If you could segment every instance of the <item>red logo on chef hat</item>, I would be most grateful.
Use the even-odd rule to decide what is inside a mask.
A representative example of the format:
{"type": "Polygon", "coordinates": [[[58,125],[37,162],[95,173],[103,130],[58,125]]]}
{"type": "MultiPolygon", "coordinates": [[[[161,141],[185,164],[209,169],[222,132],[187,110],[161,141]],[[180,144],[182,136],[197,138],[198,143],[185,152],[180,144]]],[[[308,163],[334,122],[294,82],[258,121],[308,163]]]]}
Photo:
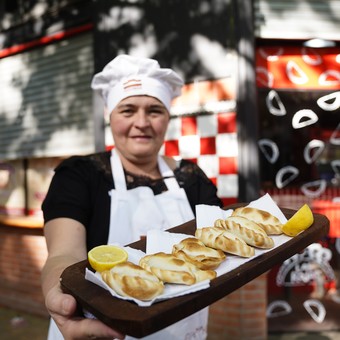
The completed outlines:
{"type": "Polygon", "coordinates": [[[138,89],[142,88],[142,81],[139,79],[131,79],[123,83],[123,87],[124,91],[129,91],[138,89]]]}

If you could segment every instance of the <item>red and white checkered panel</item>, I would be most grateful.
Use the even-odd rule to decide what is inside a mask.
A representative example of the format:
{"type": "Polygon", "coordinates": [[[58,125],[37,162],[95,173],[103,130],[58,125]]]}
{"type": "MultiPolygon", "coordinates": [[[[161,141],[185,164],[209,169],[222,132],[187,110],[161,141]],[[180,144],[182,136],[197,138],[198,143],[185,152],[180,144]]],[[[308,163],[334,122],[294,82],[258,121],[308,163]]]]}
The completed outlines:
{"type": "Polygon", "coordinates": [[[218,189],[218,194],[226,205],[236,202],[238,194],[237,157],[238,152],[236,128],[236,116],[235,111],[215,114],[190,116],[191,117],[175,117],[170,120],[168,131],[165,138],[165,142],[161,152],[168,156],[177,157],[193,161],[199,165],[206,174],[216,185],[218,189]]]}

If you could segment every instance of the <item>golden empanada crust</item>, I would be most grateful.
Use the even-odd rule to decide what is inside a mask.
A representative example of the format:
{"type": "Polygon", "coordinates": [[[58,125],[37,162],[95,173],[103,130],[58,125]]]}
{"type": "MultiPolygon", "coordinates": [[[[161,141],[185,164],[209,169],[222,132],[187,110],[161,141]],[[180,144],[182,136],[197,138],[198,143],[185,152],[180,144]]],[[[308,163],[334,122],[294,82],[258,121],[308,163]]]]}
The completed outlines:
{"type": "Polygon", "coordinates": [[[248,245],[266,249],[272,248],[274,245],[273,239],[268,236],[265,231],[254,222],[243,217],[237,216],[231,216],[223,220],[219,219],[215,221],[215,226],[221,227],[227,230],[241,238],[245,241],[248,245]]]}
{"type": "Polygon", "coordinates": [[[269,235],[277,235],[282,234],[282,224],[278,218],[267,212],[260,209],[249,207],[241,207],[233,210],[232,216],[239,216],[244,217],[255,222],[269,235]]]}
{"type": "Polygon", "coordinates": [[[254,248],[246,244],[246,242],[242,239],[220,227],[204,227],[196,230],[195,235],[198,238],[207,246],[215,249],[219,249],[224,252],[236,255],[243,257],[249,257],[254,256],[255,252],[254,248]]]}
{"type": "Polygon", "coordinates": [[[103,281],[109,285],[116,293],[122,296],[126,296],[135,298],[144,301],[150,300],[159,295],[164,291],[164,285],[162,281],[158,279],[155,275],[147,271],[141,267],[130,262],[125,262],[115,266],[111,270],[103,271],[101,274],[103,281]]]}
{"type": "Polygon", "coordinates": [[[193,237],[190,237],[183,240],[179,243],[174,245],[172,252],[175,256],[185,261],[193,264],[200,269],[205,270],[212,269],[216,269],[226,257],[223,251],[206,246],[203,242],[198,239],[193,237]]]}
{"type": "Polygon", "coordinates": [[[182,260],[178,258],[172,254],[168,254],[161,252],[149,255],[147,255],[141,258],[139,263],[141,267],[151,272],[155,275],[161,280],[166,283],[175,283],[180,284],[191,285],[198,282],[209,279],[210,280],[216,277],[216,272],[212,270],[202,270],[190,263],[182,260]]]}

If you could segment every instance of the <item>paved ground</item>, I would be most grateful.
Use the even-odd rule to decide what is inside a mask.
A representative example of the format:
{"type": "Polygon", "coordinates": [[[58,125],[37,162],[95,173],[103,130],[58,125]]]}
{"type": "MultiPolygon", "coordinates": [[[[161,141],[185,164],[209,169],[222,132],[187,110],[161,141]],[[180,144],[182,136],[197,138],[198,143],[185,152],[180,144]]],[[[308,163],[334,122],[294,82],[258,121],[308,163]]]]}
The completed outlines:
{"type": "Polygon", "coordinates": [[[10,309],[0,307],[0,340],[46,340],[47,333],[49,320],[45,318],[34,316],[24,313],[15,311],[10,309]]]}
{"type": "MultiPolygon", "coordinates": [[[[46,340],[46,336],[48,327],[49,319],[35,316],[9,309],[0,307],[0,340],[46,340]]],[[[319,333],[313,332],[283,333],[273,333],[269,335],[267,340],[340,340],[340,332],[329,332],[325,331],[319,333]]]]}
{"type": "Polygon", "coordinates": [[[340,332],[325,332],[327,331],[319,333],[309,332],[290,333],[280,334],[270,334],[268,338],[268,340],[340,340],[340,332]]]}

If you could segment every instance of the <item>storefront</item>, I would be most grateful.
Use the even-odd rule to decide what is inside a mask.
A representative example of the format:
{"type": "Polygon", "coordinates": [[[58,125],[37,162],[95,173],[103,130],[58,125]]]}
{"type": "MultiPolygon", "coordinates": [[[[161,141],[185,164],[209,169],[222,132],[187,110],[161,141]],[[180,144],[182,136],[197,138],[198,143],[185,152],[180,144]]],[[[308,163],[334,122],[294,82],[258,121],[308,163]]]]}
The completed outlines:
{"type": "Polygon", "coordinates": [[[314,244],[307,248],[304,253],[272,270],[269,276],[268,292],[269,296],[269,325],[273,325],[271,330],[282,330],[283,324],[286,330],[288,324],[291,329],[306,329],[308,324],[315,323],[314,329],[334,328],[334,313],[339,302],[338,287],[339,272],[338,253],[335,245],[340,235],[339,174],[337,166],[340,154],[338,141],[339,137],[340,107],[339,94],[340,84],[338,60],[340,48],[314,48],[285,46],[259,47],[257,53],[257,68],[260,114],[260,138],[258,142],[261,152],[262,188],[264,192],[269,192],[280,206],[297,209],[307,202],[315,213],[325,214],[330,219],[330,231],[328,237],[320,244],[314,244]],[[303,315],[305,322],[297,325],[294,321],[297,315],[303,315]]]}
{"type": "Polygon", "coordinates": [[[306,248],[304,252],[295,256],[272,269],[268,275],[268,325],[270,331],[331,330],[338,329],[336,321],[339,304],[339,260],[340,212],[339,161],[340,157],[339,138],[340,119],[339,24],[340,7],[337,1],[316,2],[312,1],[287,2],[262,1],[258,0],[255,7],[257,32],[256,63],[260,128],[258,144],[260,152],[262,191],[270,193],[280,206],[296,209],[307,203],[314,212],[326,215],[330,221],[330,231],[327,238],[306,248]]]}
{"type": "MultiPolygon", "coordinates": [[[[22,12],[16,13],[12,1],[5,1],[1,12],[0,83],[4,95],[0,105],[0,211],[3,224],[1,242],[6,242],[6,252],[15,252],[17,243],[25,244],[19,256],[26,259],[25,266],[34,268],[35,276],[27,291],[22,290],[18,276],[11,275],[11,265],[1,267],[1,275],[6,278],[0,288],[1,300],[8,304],[15,304],[15,296],[8,294],[9,287],[21,290],[21,301],[39,288],[39,273],[47,248],[41,249],[39,262],[35,257],[35,248],[43,247],[41,205],[55,166],[65,157],[107,149],[113,146],[100,98],[91,95],[90,78],[118,53],[126,53],[153,57],[177,70],[186,80],[183,95],[174,102],[170,126],[162,152],[170,156],[186,158],[198,163],[216,185],[225,205],[250,200],[265,192],[269,192],[279,205],[296,209],[306,202],[316,212],[328,215],[331,223],[330,237],[307,250],[304,257],[295,257],[245,286],[212,307],[211,331],[217,336],[225,332],[239,336],[267,334],[267,312],[269,329],[276,330],[283,317],[295,318],[288,296],[300,292],[302,310],[316,325],[331,327],[326,317],[314,317],[307,309],[321,306],[313,300],[304,308],[305,294],[316,290],[323,277],[323,291],[336,290],[339,265],[339,164],[340,94],[338,21],[325,25],[321,20],[340,16],[337,1],[326,1],[316,7],[315,1],[229,1],[193,2],[180,0],[171,2],[151,1],[66,1],[61,4],[53,0],[39,3],[17,1],[22,12]],[[334,47],[328,48],[303,47],[302,43],[316,36],[336,42],[334,47]],[[235,315],[235,310],[245,311],[255,307],[260,311],[257,315],[235,315]],[[320,258],[327,258],[330,267],[320,267],[320,258]],[[20,221],[17,229],[12,226],[13,217],[20,221]],[[310,275],[317,265],[320,276],[310,275]],[[316,25],[306,25],[311,15],[316,25]],[[319,24],[326,28],[320,36],[319,24]],[[290,20],[290,25],[285,25],[282,20],[290,20]],[[294,261],[294,271],[288,265],[294,261]],[[285,272],[290,268],[289,280],[285,272]]],[[[44,308],[41,296],[33,298],[40,303],[31,307],[31,295],[22,307],[34,311],[44,308]]],[[[289,319],[293,330],[296,325],[289,319]]]]}

